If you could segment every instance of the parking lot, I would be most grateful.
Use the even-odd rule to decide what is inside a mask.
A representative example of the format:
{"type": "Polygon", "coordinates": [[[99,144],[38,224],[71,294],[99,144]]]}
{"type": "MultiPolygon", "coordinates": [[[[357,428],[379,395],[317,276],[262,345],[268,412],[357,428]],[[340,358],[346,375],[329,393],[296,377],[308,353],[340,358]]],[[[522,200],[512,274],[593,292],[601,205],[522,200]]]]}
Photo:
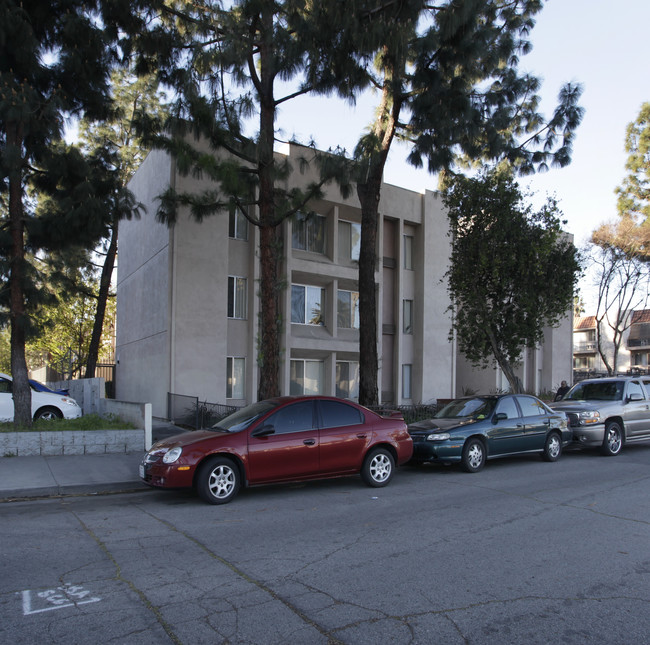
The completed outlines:
{"type": "Polygon", "coordinates": [[[618,457],[604,458],[593,452],[566,453],[557,463],[544,463],[537,455],[490,461],[482,472],[468,475],[455,467],[429,466],[402,468],[387,488],[369,489],[356,477],[328,481],[244,490],[230,505],[211,507],[188,492],[157,491],[0,504],[2,575],[0,582],[0,640],[15,643],[326,643],[617,643],[644,643],[650,630],[650,501],[650,445],[626,447],[618,457]]]}

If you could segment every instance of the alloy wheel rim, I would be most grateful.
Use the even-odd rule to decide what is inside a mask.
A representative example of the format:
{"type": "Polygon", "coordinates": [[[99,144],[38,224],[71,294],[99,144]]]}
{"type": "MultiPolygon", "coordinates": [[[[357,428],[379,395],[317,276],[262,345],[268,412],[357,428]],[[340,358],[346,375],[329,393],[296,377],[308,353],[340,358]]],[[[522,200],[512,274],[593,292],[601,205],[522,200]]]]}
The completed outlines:
{"type": "Polygon", "coordinates": [[[233,470],[231,468],[224,466],[220,466],[211,471],[209,482],[209,488],[212,495],[217,498],[223,498],[228,496],[233,490],[235,483],[235,478],[233,470]]]}
{"type": "Polygon", "coordinates": [[[372,477],[375,481],[382,482],[386,480],[390,474],[390,460],[384,455],[378,455],[372,461],[370,470],[372,477]]]}
{"type": "Polygon", "coordinates": [[[620,448],[620,442],[621,444],[619,433],[615,430],[610,430],[608,436],[608,442],[611,452],[617,452],[620,448]]]}

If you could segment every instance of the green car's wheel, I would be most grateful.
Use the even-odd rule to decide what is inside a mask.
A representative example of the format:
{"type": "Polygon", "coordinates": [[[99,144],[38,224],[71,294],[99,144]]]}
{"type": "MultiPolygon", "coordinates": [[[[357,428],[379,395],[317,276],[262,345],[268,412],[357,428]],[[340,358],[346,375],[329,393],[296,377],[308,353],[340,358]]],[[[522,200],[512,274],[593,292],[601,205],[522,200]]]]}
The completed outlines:
{"type": "Polygon", "coordinates": [[[463,469],[467,472],[472,473],[480,471],[485,464],[486,458],[486,450],[482,440],[473,437],[466,442],[463,450],[461,462],[463,469]]]}
{"type": "Polygon", "coordinates": [[[557,461],[561,454],[562,450],[562,444],[560,436],[557,432],[550,432],[547,438],[542,455],[544,460],[550,462],[557,461]]]}

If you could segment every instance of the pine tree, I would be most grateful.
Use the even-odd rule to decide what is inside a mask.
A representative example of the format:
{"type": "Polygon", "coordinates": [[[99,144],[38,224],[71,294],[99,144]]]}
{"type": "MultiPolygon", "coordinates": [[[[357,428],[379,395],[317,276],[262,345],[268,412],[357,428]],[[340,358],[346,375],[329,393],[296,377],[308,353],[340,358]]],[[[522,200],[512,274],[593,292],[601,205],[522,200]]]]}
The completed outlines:
{"type": "Polygon", "coordinates": [[[618,195],[617,206],[619,220],[601,225],[592,233],[592,242],[604,249],[610,248],[621,250],[632,261],[650,261],[650,101],[642,105],[636,120],[627,126],[625,142],[625,149],[628,154],[626,169],[628,173],[616,191],[618,195]]]}
{"type": "Polygon", "coordinates": [[[283,103],[311,92],[335,92],[353,99],[358,82],[367,82],[357,56],[351,55],[353,41],[370,51],[365,32],[341,29],[342,20],[362,15],[367,22],[371,18],[363,2],[308,3],[295,0],[241,0],[225,7],[219,2],[207,1],[177,3],[169,13],[162,10],[154,31],[144,36],[138,46],[143,55],[141,69],[158,68],[160,79],[178,91],[174,117],[164,124],[151,120],[143,126],[154,135],[149,141],[173,155],[179,173],[199,173],[213,183],[210,189],[200,194],[180,194],[171,189],[164,194],[159,216],[173,224],[181,207],[188,207],[196,220],[235,208],[259,230],[260,285],[259,368],[258,400],[280,395],[280,342],[282,323],[280,296],[284,287],[280,272],[283,251],[280,224],[296,213],[307,210],[309,202],[320,197],[325,183],[337,180],[344,195],[350,190],[346,177],[348,165],[342,154],[331,150],[327,155],[305,145],[300,165],[319,169],[319,178],[302,189],[284,187],[292,168],[274,155],[277,110],[283,103]],[[208,155],[197,151],[193,139],[200,137],[211,147],[208,155]],[[171,137],[158,133],[171,132],[171,137]]]}
{"type": "Polygon", "coordinates": [[[122,1],[111,2],[68,0],[57,2],[3,0],[0,25],[0,177],[4,220],[0,240],[3,279],[8,284],[1,297],[11,325],[11,367],[14,384],[15,424],[31,426],[31,399],[25,356],[25,342],[30,330],[30,315],[42,295],[33,268],[27,261],[26,250],[62,248],[72,240],[77,244],[90,243],[102,235],[105,212],[101,205],[103,186],[94,182],[101,160],[97,157],[88,161],[74,148],[62,143],[64,119],[85,114],[90,118],[103,118],[108,112],[108,73],[114,54],[111,44],[116,41],[122,17],[130,15],[122,1]],[[36,217],[36,200],[29,195],[32,188],[37,191],[42,217],[36,217]]]}
{"type": "Polygon", "coordinates": [[[583,114],[577,104],[581,89],[570,84],[561,90],[558,106],[550,119],[546,121],[538,111],[540,81],[536,77],[518,73],[517,59],[531,48],[527,38],[534,24],[534,16],[544,5],[540,0],[450,0],[433,6],[418,0],[384,4],[379,19],[386,35],[374,69],[368,68],[372,85],[379,89],[380,99],[376,117],[369,133],[361,138],[355,154],[358,172],[355,178],[362,211],[361,253],[359,267],[360,317],[360,376],[359,401],[366,405],[376,405],[378,401],[377,311],[375,273],[381,178],[392,143],[397,137],[411,144],[409,161],[418,168],[425,163],[432,173],[485,159],[506,160],[521,172],[529,173],[551,164],[563,166],[569,163],[573,136],[583,114]]]}

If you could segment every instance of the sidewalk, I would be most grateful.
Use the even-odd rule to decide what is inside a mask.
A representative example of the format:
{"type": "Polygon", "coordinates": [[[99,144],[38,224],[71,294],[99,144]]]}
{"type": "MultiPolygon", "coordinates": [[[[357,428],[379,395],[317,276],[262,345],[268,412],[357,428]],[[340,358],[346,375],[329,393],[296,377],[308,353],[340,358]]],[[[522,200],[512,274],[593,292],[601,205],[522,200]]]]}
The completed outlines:
{"type": "MultiPolygon", "coordinates": [[[[138,467],[144,453],[130,453],[90,455],[39,456],[10,457],[0,458],[0,501],[64,495],[82,495],[150,489],[139,479],[138,467]]],[[[154,421],[152,432],[154,441],[186,431],[168,423],[154,421]]]]}

